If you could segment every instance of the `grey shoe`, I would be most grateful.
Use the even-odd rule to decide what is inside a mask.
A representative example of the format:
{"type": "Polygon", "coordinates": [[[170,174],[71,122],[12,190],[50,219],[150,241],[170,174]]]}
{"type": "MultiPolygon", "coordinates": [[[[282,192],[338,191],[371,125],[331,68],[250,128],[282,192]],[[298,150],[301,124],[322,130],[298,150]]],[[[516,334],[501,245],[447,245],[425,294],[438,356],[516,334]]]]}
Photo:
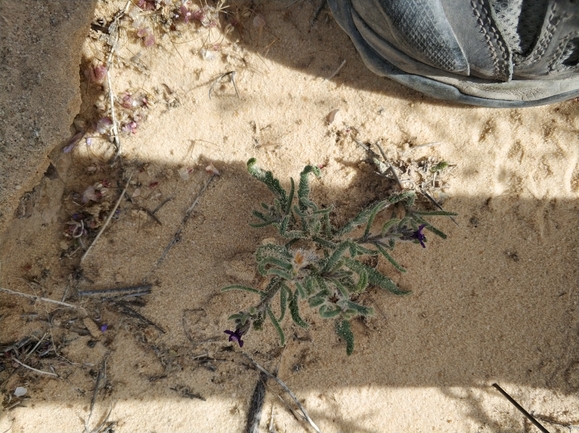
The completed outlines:
{"type": "Polygon", "coordinates": [[[579,0],[328,0],[335,19],[348,34],[368,67],[376,74],[387,77],[436,98],[489,107],[526,107],[558,102],[579,96],[579,0]]]}

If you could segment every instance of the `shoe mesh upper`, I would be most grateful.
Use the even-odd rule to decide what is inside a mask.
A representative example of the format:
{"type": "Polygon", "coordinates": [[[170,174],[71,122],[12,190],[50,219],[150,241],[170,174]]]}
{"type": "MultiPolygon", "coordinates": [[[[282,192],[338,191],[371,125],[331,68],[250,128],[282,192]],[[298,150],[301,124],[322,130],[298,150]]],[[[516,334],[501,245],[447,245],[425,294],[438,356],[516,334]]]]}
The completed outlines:
{"type": "Polygon", "coordinates": [[[404,0],[403,2],[381,1],[381,6],[392,21],[394,26],[414,53],[420,57],[426,57],[427,63],[446,71],[454,71],[462,69],[464,66],[440,31],[440,24],[437,19],[440,12],[426,2],[418,0],[404,0]]]}
{"type": "Polygon", "coordinates": [[[496,19],[496,23],[515,58],[520,57],[525,57],[530,53],[538,39],[547,10],[548,2],[535,0],[490,0],[491,5],[496,19]]]}

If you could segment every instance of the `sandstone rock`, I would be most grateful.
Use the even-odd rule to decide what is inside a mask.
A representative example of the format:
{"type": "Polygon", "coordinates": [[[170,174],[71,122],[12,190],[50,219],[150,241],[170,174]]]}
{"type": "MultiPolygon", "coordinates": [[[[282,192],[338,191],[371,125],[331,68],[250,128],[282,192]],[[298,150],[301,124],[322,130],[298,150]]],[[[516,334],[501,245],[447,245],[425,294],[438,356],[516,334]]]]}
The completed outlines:
{"type": "Polygon", "coordinates": [[[33,189],[49,166],[48,154],[56,147],[64,144],[71,136],[70,126],[79,110],[81,102],[79,66],[81,58],[81,48],[86,38],[95,7],[96,0],[62,0],[45,2],[30,0],[2,0],[0,4],[0,234],[4,231],[16,211],[20,197],[33,189]]]}

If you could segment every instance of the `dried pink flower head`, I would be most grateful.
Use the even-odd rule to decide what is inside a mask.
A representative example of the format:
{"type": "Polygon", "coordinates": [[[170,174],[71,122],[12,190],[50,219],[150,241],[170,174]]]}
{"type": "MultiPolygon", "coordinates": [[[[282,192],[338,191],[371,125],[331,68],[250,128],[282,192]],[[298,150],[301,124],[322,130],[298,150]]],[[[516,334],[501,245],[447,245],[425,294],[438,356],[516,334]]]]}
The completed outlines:
{"type": "Polygon", "coordinates": [[[102,197],[104,195],[103,190],[106,191],[101,185],[97,183],[97,184],[89,186],[82,194],[82,203],[85,204],[89,202],[89,201],[98,202],[102,197]]]}
{"type": "Polygon", "coordinates": [[[127,108],[127,109],[135,107],[137,103],[129,92],[125,92],[127,93],[124,93],[121,99],[121,104],[120,104],[123,108],[127,108]]]}
{"type": "Polygon", "coordinates": [[[107,70],[106,66],[100,64],[96,64],[98,65],[90,66],[85,72],[85,77],[92,83],[98,84],[102,84],[106,78],[107,70]]]}
{"type": "Polygon", "coordinates": [[[141,38],[145,47],[150,47],[155,44],[155,39],[153,31],[150,27],[143,27],[138,29],[137,34],[138,37],[141,38]]]}
{"type": "Polygon", "coordinates": [[[179,11],[179,16],[181,20],[185,23],[189,23],[193,18],[193,12],[187,8],[188,7],[184,4],[180,6],[179,11]]]}
{"type": "Polygon", "coordinates": [[[137,6],[144,10],[151,11],[156,9],[156,4],[155,0],[138,0],[137,2],[137,6]]]}
{"type": "Polygon", "coordinates": [[[100,134],[105,134],[109,132],[111,127],[113,123],[111,118],[109,117],[104,117],[100,119],[99,119],[95,127],[96,132],[100,134]]]}
{"type": "Polygon", "coordinates": [[[216,169],[212,163],[210,163],[205,169],[208,173],[219,176],[220,174],[220,172],[216,169]]]}
{"type": "Polygon", "coordinates": [[[137,132],[138,124],[137,122],[133,120],[123,125],[121,129],[124,132],[135,134],[137,132]]]}
{"type": "Polygon", "coordinates": [[[193,168],[185,167],[180,167],[182,168],[178,169],[178,173],[182,180],[189,180],[190,174],[193,170],[193,168]]]}

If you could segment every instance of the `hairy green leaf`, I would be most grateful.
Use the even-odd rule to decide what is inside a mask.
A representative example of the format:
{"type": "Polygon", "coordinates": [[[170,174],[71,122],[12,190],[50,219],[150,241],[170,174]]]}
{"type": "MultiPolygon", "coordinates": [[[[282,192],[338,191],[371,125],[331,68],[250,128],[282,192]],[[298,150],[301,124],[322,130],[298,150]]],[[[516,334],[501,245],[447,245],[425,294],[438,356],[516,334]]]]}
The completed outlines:
{"type": "Polygon", "coordinates": [[[309,325],[302,319],[299,313],[299,307],[298,294],[297,290],[291,295],[290,297],[289,307],[292,319],[297,325],[303,328],[308,328],[309,325]]]}
{"type": "Polygon", "coordinates": [[[428,216],[457,216],[458,214],[453,212],[441,211],[426,211],[414,210],[410,213],[413,215],[428,216]]]}
{"type": "Polygon", "coordinates": [[[335,236],[339,238],[350,232],[359,226],[366,223],[371,213],[371,209],[369,208],[363,210],[355,217],[351,220],[339,230],[336,232],[335,236]]]}
{"type": "Polygon", "coordinates": [[[373,256],[377,255],[377,252],[374,250],[369,249],[362,246],[358,244],[354,244],[356,249],[356,255],[369,255],[373,256]]]}
{"type": "Polygon", "coordinates": [[[296,290],[300,298],[305,299],[307,296],[305,287],[300,283],[301,282],[295,281],[293,282],[296,288],[296,290]]]}
{"type": "Polygon", "coordinates": [[[338,245],[338,246],[326,262],[324,266],[320,272],[323,274],[331,271],[349,248],[351,244],[351,240],[347,240],[338,245]]]}
{"type": "Polygon", "coordinates": [[[381,201],[372,207],[367,221],[365,230],[362,238],[365,239],[367,238],[369,234],[374,220],[377,214],[387,206],[387,202],[383,201],[381,201]]]}
{"type": "Polygon", "coordinates": [[[256,252],[256,260],[259,262],[263,260],[264,258],[269,257],[278,258],[276,259],[291,261],[292,257],[288,250],[284,246],[272,243],[268,243],[263,245],[259,246],[256,252]]]}
{"type": "Polygon", "coordinates": [[[281,186],[280,182],[273,175],[271,171],[265,171],[257,166],[257,162],[255,158],[251,158],[247,163],[247,168],[249,173],[256,179],[260,181],[265,184],[268,188],[279,200],[281,207],[285,210],[288,206],[288,197],[286,192],[281,186]]]}
{"type": "Polygon", "coordinates": [[[316,178],[320,176],[320,171],[318,167],[307,165],[303,170],[300,175],[300,179],[298,191],[298,197],[299,207],[302,212],[309,208],[316,210],[317,206],[309,199],[310,190],[309,181],[309,174],[311,173],[315,174],[316,178]]]}
{"type": "Polygon", "coordinates": [[[306,296],[304,296],[304,298],[309,296],[315,292],[318,288],[317,283],[315,278],[311,276],[308,276],[305,281],[305,290],[306,296]]]}
{"type": "Polygon", "coordinates": [[[340,300],[338,303],[342,309],[346,310],[349,309],[356,311],[356,315],[366,316],[373,315],[374,311],[371,307],[367,307],[346,299],[344,300],[340,300]]]}
{"type": "Polygon", "coordinates": [[[368,274],[366,270],[362,269],[359,273],[359,278],[355,288],[355,292],[360,293],[364,291],[367,288],[368,284],[368,274]]]}
{"type": "Polygon", "coordinates": [[[323,304],[326,300],[327,294],[325,293],[322,294],[318,293],[308,299],[308,303],[311,308],[314,308],[323,304]]]}
{"type": "Polygon", "coordinates": [[[345,340],[346,344],[347,354],[348,356],[352,354],[354,349],[354,336],[351,330],[350,322],[346,320],[337,321],[335,330],[338,336],[345,340]]]}
{"type": "Polygon", "coordinates": [[[280,346],[284,346],[285,344],[285,336],[284,332],[275,316],[269,307],[267,309],[268,316],[272,322],[275,328],[278,333],[280,340],[280,346]]]}
{"type": "Polygon", "coordinates": [[[432,226],[432,225],[422,218],[417,215],[413,217],[419,224],[423,224],[426,226],[425,228],[443,239],[447,239],[447,235],[443,232],[439,230],[432,226]]]}
{"type": "Polygon", "coordinates": [[[282,283],[282,286],[280,290],[280,316],[278,320],[280,322],[283,320],[287,307],[288,293],[290,297],[291,295],[291,291],[287,286],[286,284],[282,283]]]}
{"type": "Polygon", "coordinates": [[[396,228],[396,227],[401,221],[401,220],[396,218],[392,218],[384,223],[384,224],[381,231],[381,236],[383,236],[387,234],[391,228],[396,228]]]}
{"type": "Polygon", "coordinates": [[[377,271],[373,268],[355,260],[347,258],[345,258],[345,265],[352,270],[360,274],[364,270],[367,272],[369,284],[376,286],[389,291],[394,294],[401,295],[410,293],[409,291],[403,290],[397,287],[395,283],[389,278],[383,275],[377,271]]]}
{"type": "Polygon", "coordinates": [[[291,210],[291,204],[292,204],[295,192],[295,183],[293,179],[294,178],[290,178],[290,190],[286,205],[284,209],[284,214],[290,214],[291,210]]]}
{"type": "Polygon", "coordinates": [[[319,311],[320,316],[324,318],[331,318],[335,317],[341,313],[341,308],[336,305],[330,305],[324,304],[320,306],[319,311]]]}
{"type": "MultiPolygon", "coordinates": [[[[288,262],[284,259],[280,259],[275,257],[263,257],[258,263],[258,269],[259,273],[263,276],[271,274],[270,270],[281,268],[280,270],[282,270],[289,275],[291,275],[292,268],[292,264],[288,262]]],[[[287,279],[291,279],[291,277],[287,279]]]]}
{"type": "Polygon", "coordinates": [[[404,274],[407,270],[400,265],[394,260],[383,246],[376,242],[375,246],[382,255],[398,270],[404,274]]]}
{"type": "Polygon", "coordinates": [[[416,198],[416,194],[412,191],[405,191],[405,192],[398,194],[392,196],[388,201],[392,204],[398,203],[404,201],[406,202],[406,207],[409,208],[413,206],[416,198]]]}

